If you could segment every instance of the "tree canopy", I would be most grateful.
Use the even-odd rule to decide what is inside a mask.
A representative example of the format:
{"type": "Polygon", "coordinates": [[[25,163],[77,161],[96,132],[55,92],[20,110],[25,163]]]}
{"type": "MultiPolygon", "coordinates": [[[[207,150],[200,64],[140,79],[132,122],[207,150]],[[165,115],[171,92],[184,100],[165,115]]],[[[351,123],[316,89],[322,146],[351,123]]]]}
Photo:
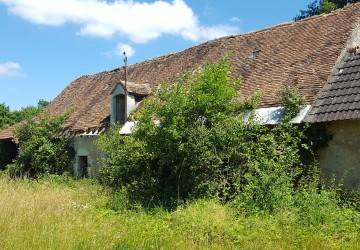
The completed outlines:
{"type": "Polygon", "coordinates": [[[9,107],[4,104],[6,103],[1,103],[0,106],[0,130],[6,127],[11,125],[13,123],[13,119],[12,114],[9,107]]]}
{"type": "Polygon", "coordinates": [[[27,120],[39,114],[49,103],[49,102],[42,99],[40,101],[39,99],[37,106],[29,106],[22,108],[19,110],[11,111],[9,107],[4,103],[0,103],[0,130],[22,121],[27,120]]]}
{"type": "Polygon", "coordinates": [[[329,13],[334,10],[340,8],[342,8],[347,5],[352,3],[359,2],[360,0],[314,0],[316,1],[310,3],[305,10],[300,10],[300,14],[294,17],[294,21],[300,20],[309,17],[325,13],[329,13]]]}

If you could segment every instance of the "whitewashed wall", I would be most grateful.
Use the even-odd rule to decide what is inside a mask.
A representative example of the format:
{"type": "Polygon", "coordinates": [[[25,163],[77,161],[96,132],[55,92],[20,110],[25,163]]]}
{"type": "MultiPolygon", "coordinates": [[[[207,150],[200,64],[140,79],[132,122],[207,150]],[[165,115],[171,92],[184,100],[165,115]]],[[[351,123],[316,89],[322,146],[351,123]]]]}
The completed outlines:
{"type": "Polygon", "coordinates": [[[97,148],[94,142],[97,138],[97,136],[85,136],[83,137],[75,137],[74,140],[74,145],[76,153],[75,157],[74,166],[74,170],[75,174],[80,174],[81,172],[80,166],[79,157],[83,156],[87,156],[88,160],[88,167],[87,171],[89,176],[94,178],[99,167],[98,164],[98,160],[101,156],[101,154],[97,148]]]}
{"type": "MultiPolygon", "coordinates": [[[[87,157],[87,163],[88,167],[87,172],[89,177],[94,177],[99,167],[98,161],[101,156],[101,154],[97,148],[94,142],[97,138],[97,136],[84,136],[80,137],[74,137],[74,145],[76,153],[74,163],[74,170],[75,174],[81,174],[80,157],[85,156],[87,157]]],[[[111,104],[111,111],[110,109],[111,118],[110,119],[112,124],[114,122],[116,101],[115,97],[120,94],[126,94],[123,87],[120,83],[113,92],[109,100],[111,104]]],[[[135,96],[127,94],[127,116],[129,116],[131,111],[135,108],[135,96]]]]}
{"type": "Polygon", "coordinates": [[[340,181],[342,180],[346,188],[356,189],[360,189],[360,121],[341,121],[329,123],[327,129],[333,136],[332,140],[328,142],[328,147],[324,148],[319,151],[319,166],[328,178],[335,174],[336,179],[340,181]]]}

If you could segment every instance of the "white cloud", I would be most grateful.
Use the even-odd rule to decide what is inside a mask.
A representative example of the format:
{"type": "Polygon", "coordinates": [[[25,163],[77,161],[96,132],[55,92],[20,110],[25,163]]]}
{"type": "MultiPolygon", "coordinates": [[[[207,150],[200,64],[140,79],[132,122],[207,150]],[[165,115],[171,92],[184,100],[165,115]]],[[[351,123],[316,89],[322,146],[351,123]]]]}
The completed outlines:
{"type": "Polygon", "coordinates": [[[21,71],[21,67],[19,63],[13,62],[8,62],[0,64],[0,77],[1,75],[10,76],[20,76],[22,75],[21,71]]]}
{"type": "Polygon", "coordinates": [[[236,33],[237,29],[236,28],[224,25],[219,25],[217,26],[211,26],[207,27],[201,26],[195,26],[190,29],[186,30],[181,33],[184,38],[189,40],[196,41],[200,39],[203,40],[208,40],[210,39],[222,37],[227,35],[236,33]]]}
{"type": "Polygon", "coordinates": [[[0,0],[0,2],[7,6],[9,12],[22,18],[30,22],[43,25],[60,26],[66,23],[73,23],[81,26],[77,34],[104,37],[111,37],[115,35],[125,36],[135,43],[145,43],[150,40],[158,38],[164,34],[179,35],[186,39],[193,41],[205,40],[233,33],[238,32],[237,27],[225,25],[219,26],[201,26],[198,21],[197,17],[189,6],[182,0],[174,0],[170,2],[162,0],[155,1],[151,3],[128,0],[115,0],[111,2],[102,0],[24,0],[0,0]]]}
{"type": "Polygon", "coordinates": [[[135,51],[129,44],[119,43],[116,48],[115,53],[115,54],[119,56],[123,56],[123,53],[126,52],[126,56],[129,58],[133,56],[135,53],[135,51]]]}
{"type": "Polygon", "coordinates": [[[130,58],[135,54],[135,50],[128,44],[123,43],[119,43],[113,51],[106,52],[105,55],[108,56],[114,56],[112,55],[120,56],[124,56],[124,54],[122,53],[126,52],[126,56],[129,58],[130,58]]]}

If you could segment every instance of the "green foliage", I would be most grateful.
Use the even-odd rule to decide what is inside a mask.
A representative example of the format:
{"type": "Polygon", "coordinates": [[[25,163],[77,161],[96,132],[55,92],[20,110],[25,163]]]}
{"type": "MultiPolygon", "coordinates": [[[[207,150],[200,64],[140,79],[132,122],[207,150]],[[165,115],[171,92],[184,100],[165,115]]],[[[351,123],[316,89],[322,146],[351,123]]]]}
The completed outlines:
{"type": "Polygon", "coordinates": [[[339,8],[343,8],[345,6],[349,4],[359,2],[359,0],[319,0],[321,1],[315,0],[316,1],[312,2],[308,5],[306,10],[301,10],[299,15],[297,15],[294,19],[294,21],[300,20],[309,17],[325,13],[329,13],[334,10],[339,8]]]}
{"type": "Polygon", "coordinates": [[[233,100],[240,83],[240,79],[233,79],[228,76],[229,70],[228,58],[225,58],[220,64],[208,64],[195,75],[186,74],[178,83],[170,85],[163,85],[159,87],[153,98],[148,98],[145,102],[144,107],[137,116],[137,128],[131,136],[123,137],[114,132],[99,138],[98,145],[108,156],[103,162],[101,170],[102,181],[114,187],[127,187],[131,195],[146,199],[145,203],[163,204],[167,206],[179,200],[189,197],[194,194],[200,184],[198,176],[211,166],[213,150],[209,136],[216,124],[225,119],[230,115],[238,112],[241,106],[233,100]],[[161,120],[160,124],[156,125],[153,120],[161,120]]]}
{"type": "Polygon", "coordinates": [[[0,130],[1,130],[14,124],[31,118],[39,114],[49,103],[49,102],[42,99],[38,101],[38,103],[37,107],[33,106],[28,106],[19,110],[12,111],[11,112],[9,107],[5,105],[5,103],[0,104],[0,130]]]}
{"type": "Polygon", "coordinates": [[[61,174],[66,171],[74,155],[74,150],[69,140],[61,137],[56,137],[56,133],[62,129],[62,125],[69,115],[67,115],[51,117],[49,115],[45,115],[37,119],[29,119],[19,128],[15,132],[20,144],[19,154],[12,165],[11,164],[8,168],[9,173],[14,176],[23,176],[25,175],[34,177],[40,174],[50,173],[51,174],[61,174]]]}
{"type": "Polygon", "coordinates": [[[285,115],[283,119],[283,123],[288,123],[292,120],[291,119],[295,118],[298,113],[300,112],[301,108],[304,104],[304,100],[302,96],[299,93],[299,91],[296,86],[285,86],[282,90],[280,100],[281,104],[285,107],[285,115]]]}
{"type": "Polygon", "coordinates": [[[2,103],[1,105],[0,103],[0,130],[1,130],[11,125],[12,123],[12,115],[9,107],[4,104],[6,103],[2,103]]]}
{"type": "MultiPolygon", "coordinates": [[[[37,107],[31,106],[26,107],[19,110],[10,111],[9,107],[4,104],[0,104],[0,131],[10,126],[23,121],[28,120],[37,115],[50,103],[44,100],[39,100],[37,107]]],[[[8,141],[0,141],[0,170],[5,168],[6,165],[11,163],[13,159],[17,156],[17,148],[14,142],[8,141]]]]}
{"type": "Polygon", "coordinates": [[[22,121],[30,119],[40,114],[43,109],[49,104],[49,102],[42,99],[40,99],[37,106],[28,106],[19,110],[16,110],[12,112],[13,118],[14,116],[14,122],[12,123],[17,123],[22,121]]]}
{"type": "Polygon", "coordinates": [[[318,3],[318,1],[316,0],[313,2],[312,2],[308,5],[306,10],[300,10],[300,14],[296,16],[293,20],[295,21],[303,19],[309,17],[321,14],[318,3]]]}
{"type": "Polygon", "coordinates": [[[282,99],[286,113],[282,124],[272,127],[261,125],[249,113],[249,108],[254,108],[259,95],[244,101],[235,97],[239,89],[240,79],[234,79],[229,76],[230,68],[227,56],[221,62],[207,65],[199,70],[196,75],[186,74],[179,82],[160,86],[153,97],[146,99],[142,109],[136,113],[136,128],[130,136],[120,136],[118,127],[113,128],[108,134],[101,136],[97,142],[98,147],[108,155],[101,161],[100,181],[116,190],[122,190],[131,202],[148,206],[158,206],[173,207],[189,199],[212,197],[224,203],[232,201],[237,208],[255,212],[260,211],[274,212],[284,207],[289,207],[294,203],[293,196],[295,187],[313,174],[312,167],[315,152],[320,143],[313,145],[313,138],[307,138],[309,127],[290,124],[291,119],[299,112],[303,100],[294,87],[283,89],[282,99]]]}
{"type": "Polygon", "coordinates": [[[37,108],[41,110],[48,106],[50,103],[50,102],[43,99],[41,99],[38,101],[37,108]]]}

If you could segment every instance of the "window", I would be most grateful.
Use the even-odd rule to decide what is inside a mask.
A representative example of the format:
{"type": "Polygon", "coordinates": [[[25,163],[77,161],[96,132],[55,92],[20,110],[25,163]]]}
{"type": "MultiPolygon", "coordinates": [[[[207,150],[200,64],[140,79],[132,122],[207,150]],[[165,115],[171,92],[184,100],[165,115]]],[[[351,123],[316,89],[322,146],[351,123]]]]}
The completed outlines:
{"type": "Polygon", "coordinates": [[[135,95],[135,104],[136,104],[142,101],[146,96],[143,96],[135,95]]]}
{"type": "Polygon", "coordinates": [[[115,121],[120,123],[123,124],[124,124],[125,120],[125,96],[122,94],[120,94],[115,96],[115,121]]]}
{"type": "Polygon", "coordinates": [[[253,59],[257,58],[259,56],[260,52],[259,50],[257,51],[255,51],[250,54],[250,58],[253,59]]]}

